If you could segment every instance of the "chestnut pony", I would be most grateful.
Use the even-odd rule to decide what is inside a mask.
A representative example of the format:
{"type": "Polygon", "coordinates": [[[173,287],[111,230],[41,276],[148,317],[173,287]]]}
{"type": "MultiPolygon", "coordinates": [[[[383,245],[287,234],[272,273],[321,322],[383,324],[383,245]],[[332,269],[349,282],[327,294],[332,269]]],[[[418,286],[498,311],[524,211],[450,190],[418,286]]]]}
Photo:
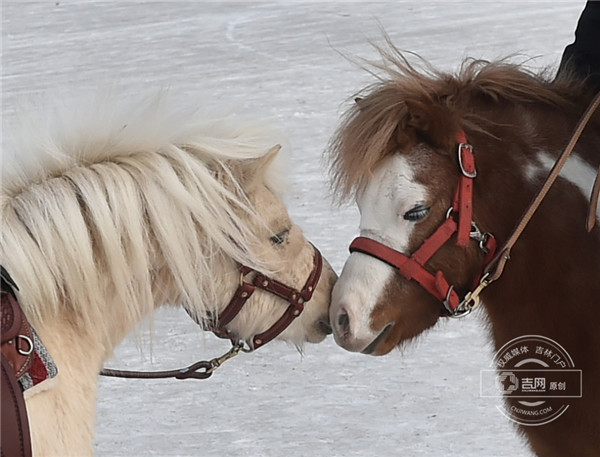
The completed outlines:
{"type": "MultiPolygon", "coordinates": [[[[351,106],[331,143],[329,154],[334,189],[340,200],[354,198],[360,210],[360,237],[352,243],[351,253],[333,290],[330,317],[337,343],[345,349],[381,356],[435,325],[442,315],[455,314],[466,294],[477,284],[494,245],[504,243],[542,184],[594,94],[581,83],[565,75],[554,81],[505,61],[493,62],[466,60],[455,74],[444,73],[421,61],[418,65],[391,45],[389,49],[379,49],[383,62],[374,64],[384,74],[351,106]]],[[[512,250],[503,275],[480,294],[496,349],[524,335],[539,335],[559,343],[572,358],[575,368],[582,370],[583,398],[571,398],[564,415],[543,425],[521,427],[535,453],[541,456],[600,456],[600,230],[598,224],[588,232],[585,222],[590,205],[590,194],[600,162],[600,116],[595,113],[564,169],[512,250]]],[[[551,407],[559,400],[546,400],[551,407]]]]}

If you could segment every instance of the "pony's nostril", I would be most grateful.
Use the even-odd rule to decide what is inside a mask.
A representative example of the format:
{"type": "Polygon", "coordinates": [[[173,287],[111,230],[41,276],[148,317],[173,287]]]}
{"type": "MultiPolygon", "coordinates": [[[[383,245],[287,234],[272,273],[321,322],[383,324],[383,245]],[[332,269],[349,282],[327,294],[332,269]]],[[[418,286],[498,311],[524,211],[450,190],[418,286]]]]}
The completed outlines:
{"type": "Polygon", "coordinates": [[[350,321],[348,313],[344,310],[342,308],[342,311],[338,314],[337,321],[337,325],[341,334],[347,334],[349,333],[350,321]]]}
{"type": "Polygon", "coordinates": [[[332,333],[332,328],[330,324],[328,319],[323,319],[318,322],[318,327],[322,334],[328,335],[332,333]]]}

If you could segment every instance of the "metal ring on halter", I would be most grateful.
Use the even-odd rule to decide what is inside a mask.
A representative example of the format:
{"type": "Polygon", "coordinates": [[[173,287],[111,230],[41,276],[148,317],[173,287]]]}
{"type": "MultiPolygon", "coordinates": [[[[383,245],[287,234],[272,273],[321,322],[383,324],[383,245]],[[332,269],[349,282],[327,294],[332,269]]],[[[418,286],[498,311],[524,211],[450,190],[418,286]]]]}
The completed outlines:
{"type": "Polygon", "coordinates": [[[240,271],[239,281],[239,285],[240,287],[244,285],[245,282],[244,279],[246,275],[243,271],[240,271]]]}
{"type": "Polygon", "coordinates": [[[448,292],[445,299],[444,298],[443,304],[446,310],[448,311],[451,316],[455,314],[457,310],[453,310],[450,304],[450,297],[454,289],[454,285],[450,285],[448,292]]]}
{"type": "Polygon", "coordinates": [[[250,353],[254,351],[254,348],[245,340],[241,340],[236,344],[240,346],[240,351],[246,353],[250,353]]]}
{"type": "Polygon", "coordinates": [[[484,233],[482,238],[479,242],[479,246],[483,253],[487,255],[490,251],[490,249],[486,246],[491,235],[488,233],[484,233]]]}
{"type": "Polygon", "coordinates": [[[464,301],[459,304],[459,305],[456,310],[450,312],[449,316],[450,318],[459,319],[464,317],[470,314],[474,308],[466,307],[465,305],[465,301],[464,301]]]}
{"type": "Polygon", "coordinates": [[[470,314],[472,310],[476,308],[477,306],[470,307],[466,305],[473,300],[470,298],[466,298],[460,303],[456,309],[452,309],[450,305],[450,297],[455,287],[451,285],[448,292],[443,304],[448,313],[450,318],[461,318],[470,314]]]}
{"type": "Polygon", "coordinates": [[[19,354],[24,356],[28,356],[29,355],[33,352],[34,346],[33,342],[32,341],[29,337],[25,335],[19,334],[16,339],[16,348],[19,354]],[[19,343],[19,339],[26,341],[28,345],[29,346],[27,350],[22,350],[19,343]]]}

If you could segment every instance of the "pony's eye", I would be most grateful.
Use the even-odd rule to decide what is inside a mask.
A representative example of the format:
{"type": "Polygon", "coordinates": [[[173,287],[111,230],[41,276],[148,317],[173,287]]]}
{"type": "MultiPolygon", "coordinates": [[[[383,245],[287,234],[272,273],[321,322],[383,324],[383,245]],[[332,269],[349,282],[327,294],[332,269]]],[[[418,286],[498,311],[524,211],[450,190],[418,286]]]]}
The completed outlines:
{"type": "Polygon", "coordinates": [[[280,245],[284,243],[287,239],[289,235],[289,230],[285,229],[287,230],[285,230],[274,235],[270,237],[270,241],[274,244],[276,245],[280,245]]]}
{"type": "Polygon", "coordinates": [[[422,204],[418,204],[402,216],[406,220],[415,222],[420,221],[426,218],[429,214],[431,208],[422,204]]]}

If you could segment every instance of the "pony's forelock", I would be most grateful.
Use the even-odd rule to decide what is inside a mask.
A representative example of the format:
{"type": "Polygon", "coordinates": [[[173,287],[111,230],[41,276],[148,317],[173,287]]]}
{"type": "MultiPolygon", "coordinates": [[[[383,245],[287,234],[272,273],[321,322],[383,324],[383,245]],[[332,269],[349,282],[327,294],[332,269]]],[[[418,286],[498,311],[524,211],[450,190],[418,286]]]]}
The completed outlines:
{"type": "Polygon", "coordinates": [[[582,85],[565,73],[553,82],[549,68],[535,74],[523,64],[510,63],[517,58],[513,56],[493,62],[477,59],[466,58],[454,74],[438,70],[418,55],[407,51],[401,51],[394,46],[389,37],[385,36],[385,45],[373,44],[380,56],[380,61],[351,59],[375,77],[375,81],[353,97],[359,101],[349,107],[329,144],[327,157],[334,195],[340,203],[353,197],[369,180],[378,163],[394,151],[394,143],[406,128],[410,114],[406,103],[417,102],[429,106],[439,107],[449,113],[456,124],[482,131],[484,120],[472,117],[467,108],[474,99],[483,99],[521,103],[542,103],[558,108],[573,107],[573,99],[582,97],[582,85]]]}

